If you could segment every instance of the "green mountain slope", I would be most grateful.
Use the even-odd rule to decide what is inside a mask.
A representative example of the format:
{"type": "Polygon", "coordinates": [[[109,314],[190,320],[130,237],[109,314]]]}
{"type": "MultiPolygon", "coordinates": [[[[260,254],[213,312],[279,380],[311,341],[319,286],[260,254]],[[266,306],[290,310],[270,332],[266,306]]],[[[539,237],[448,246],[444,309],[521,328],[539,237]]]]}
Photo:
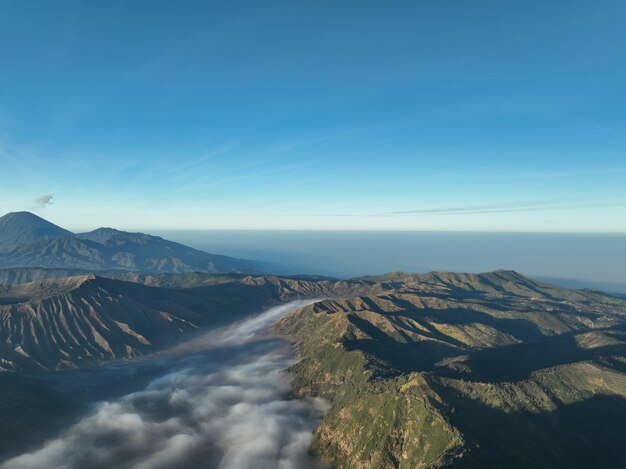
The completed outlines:
{"type": "Polygon", "coordinates": [[[295,394],[325,396],[333,406],[315,433],[313,449],[333,467],[477,467],[626,467],[626,455],[616,443],[626,437],[626,400],[626,301],[596,292],[567,290],[538,282],[514,272],[499,271],[480,275],[439,273],[420,275],[390,275],[366,280],[381,283],[381,291],[345,300],[326,300],[296,311],[275,324],[274,331],[295,338],[301,359],[293,368],[295,394]],[[608,421],[612,411],[617,420],[608,421]]]}

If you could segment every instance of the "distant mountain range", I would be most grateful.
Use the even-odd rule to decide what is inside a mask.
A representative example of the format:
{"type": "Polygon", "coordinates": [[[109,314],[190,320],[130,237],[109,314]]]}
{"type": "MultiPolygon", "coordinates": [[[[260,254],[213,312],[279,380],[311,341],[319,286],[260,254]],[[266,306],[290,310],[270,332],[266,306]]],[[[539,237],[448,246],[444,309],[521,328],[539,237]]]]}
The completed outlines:
{"type": "Polygon", "coordinates": [[[0,268],[15,267],[31,267],[73,269],[81,269],[93,271],[113,269],[148,272],[178,272],[197,271],[214,273],[223,272],[258,273],[262,270],[259,263],[208,253],[166,240],[160,237],[141,233],[130,233],[108,228],[100,228],[88,233],[75,234],[28,212],[16,212],[0,217],[0,268]]]}

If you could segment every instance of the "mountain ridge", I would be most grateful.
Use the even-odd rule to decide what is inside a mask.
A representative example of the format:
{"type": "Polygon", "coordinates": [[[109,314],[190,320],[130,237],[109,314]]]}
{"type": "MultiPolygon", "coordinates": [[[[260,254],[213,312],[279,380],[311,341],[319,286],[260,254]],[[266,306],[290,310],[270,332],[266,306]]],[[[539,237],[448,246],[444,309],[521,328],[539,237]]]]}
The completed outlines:
{"type": "Polygon", "coordinates": [[[188,271],[260,273],[262,269],[259,263],[205,252],[159,237],[143,233],[131,233],[109,228],[99,228],[91,232],[75,234],[54,225],[41,218],[27,212],[20,212],[16,214],[8,214],[0,219],[0,268],[28,267],[97,270],[118,269],[122,270],[156,272],[184,272],[188,271]]]}
{"type": "Polygon", "coordinates": [[[614,443],[626,437],[626,428],[606,421],[613,412],[617,423],[626,419],[626,301],[594,291],[570,291],[536,281],[517,272],[497,271],[480,274],[437,273],[383,276],[368,281],[380,281],[381,291],[340,299],[329,299],[304,307],[279,320],[271,330],[294,340],[299,360],[291,369],[295,397],[324,397],[332,406],[313,435],[312,450],[332,467],[499,467],[592,467],[625,467],[626,457],[614,443]],[[571,421],[590,421],[589,427],[571,425],[571,421]]]}
{"type": "Polygon", "coordinates": [[[626,437],[626,428],[616,423],[626,420],[626,301],[591,290],[572,291],[538,281],[517,272],[397,274],[349,280],[245,274],[102,272],[109,278],[86,272],[61,277],[66,271],[35,271],[10,274],[25,279],[44,275],[50,278],[0,287],[0,368],[4,371],[48,371],[91,366],[115,359],[128,359],[150,352],[209,327],[237,320],[262,308],[295,299],[325,298],[279,319],[269,332],[289,339],[297,348],[297,361],[290,369],[294,397],[323,397],[331,406],[313,435],[312,450],[332,467],[550,467],[587,467],[596,460],[599,467],[623,467],[626,461],[618,443],[626,437]],[[590,422],[588,427],[570,424],[582,421],[590,422]]]}
{"type": "Polygon", "coordinates": [[[0,286],[0,371],[39,370],[53,370],[95,365],[107,360],[134,357],[173,341],[187,333],[209,326],[228,323],[264,308],[295,299],[348,295],[371,290],[371,285],[356,282],[294,279],[271,276],[191,274],[141,275],[130,273],[120,273],[119,278],[102,277],[92,273],[82,273],[74,276],[42,279],[27,283],[0,286]]]}
{"type": "Polygon", "coordinates": [[[20,244],[44,240],[50,240],[73,235],[73,233],[54,224],[30,212],[23,211],[21,212],[10,212],[0,218],[0,250],[5,250],[20,244]]]}

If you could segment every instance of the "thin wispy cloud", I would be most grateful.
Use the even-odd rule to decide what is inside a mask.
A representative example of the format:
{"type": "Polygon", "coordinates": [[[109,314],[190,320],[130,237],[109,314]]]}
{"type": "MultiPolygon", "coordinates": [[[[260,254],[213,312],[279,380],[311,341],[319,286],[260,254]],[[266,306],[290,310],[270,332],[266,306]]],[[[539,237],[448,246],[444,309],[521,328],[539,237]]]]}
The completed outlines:
{"type": "Polygon", "coordinates": [[[369,213],[347,213],[317,214],[318,217],[389,217],[413,215],[476,215],[494,213],[541,212],[548,211],[571,210],[578,210],[596,208],[626,207],[626,202],[575,202],[569,203],[531,202],[521,202],[508,204],[460,205],[445,207],[419,208],[408,210],[398,210],[389,212],[369,213]]]}
{"type": "Polygon", "coordinates": [[[592,208],[619,207],[626,207],[626,202],[609,202],[605,203],[600,202],[596,203],[582,203],[560,204],[541,203],[533,204],[485,205],[461,206],[410,210],[386,212],[381,214],[386,216],[418,214],[449,215],[464,215],[494,213],[506,213],[563,210],[568,210],[592,208]]]}
{"type": "Polygon", "coordinates": [[[374,213],[350,213],[320,214],[317,216],[350,217],[382,217],[415,215],[463,215],[508,213],[552,211],[585,209],[600,208],[613,208],[626,207],[626,202],[601,202],[560,203],[537,202],[533,203],[488,204],[483,204],[460,206],[425,208],[374,213]]]}

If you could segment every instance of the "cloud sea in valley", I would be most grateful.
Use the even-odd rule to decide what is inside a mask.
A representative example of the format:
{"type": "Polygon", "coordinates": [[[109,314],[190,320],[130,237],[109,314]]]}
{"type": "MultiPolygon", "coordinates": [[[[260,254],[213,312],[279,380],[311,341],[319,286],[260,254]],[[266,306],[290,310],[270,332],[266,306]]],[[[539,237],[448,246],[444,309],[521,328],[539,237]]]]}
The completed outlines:
{"type": "Polygon", "coordinates": [[[94,403],[89,413],[57,436],[45,442],[42,447],[10,459],[1,465],[1,469],[54,468],[93,468],[130,467],[143,469],[208,467],[229,468],[314,468],[320,465],[309,453],[312,432],[326,409],[326,404],[320,399],[301,400],[289,398],[290,380],[284,370],[294,362],[293,351],[285,342],[264,336],[263,332],[269,324],[290,311],[311,302],[294,302],[268,310],[258,316],[198,337],[169,351],[145,359],[114,365],[106,371],[92,371],[94,380],[106,380],[107,373],[126,373],[137,378],[144,375],[144,382],[139,389],[119,397],[94,403]]]}

